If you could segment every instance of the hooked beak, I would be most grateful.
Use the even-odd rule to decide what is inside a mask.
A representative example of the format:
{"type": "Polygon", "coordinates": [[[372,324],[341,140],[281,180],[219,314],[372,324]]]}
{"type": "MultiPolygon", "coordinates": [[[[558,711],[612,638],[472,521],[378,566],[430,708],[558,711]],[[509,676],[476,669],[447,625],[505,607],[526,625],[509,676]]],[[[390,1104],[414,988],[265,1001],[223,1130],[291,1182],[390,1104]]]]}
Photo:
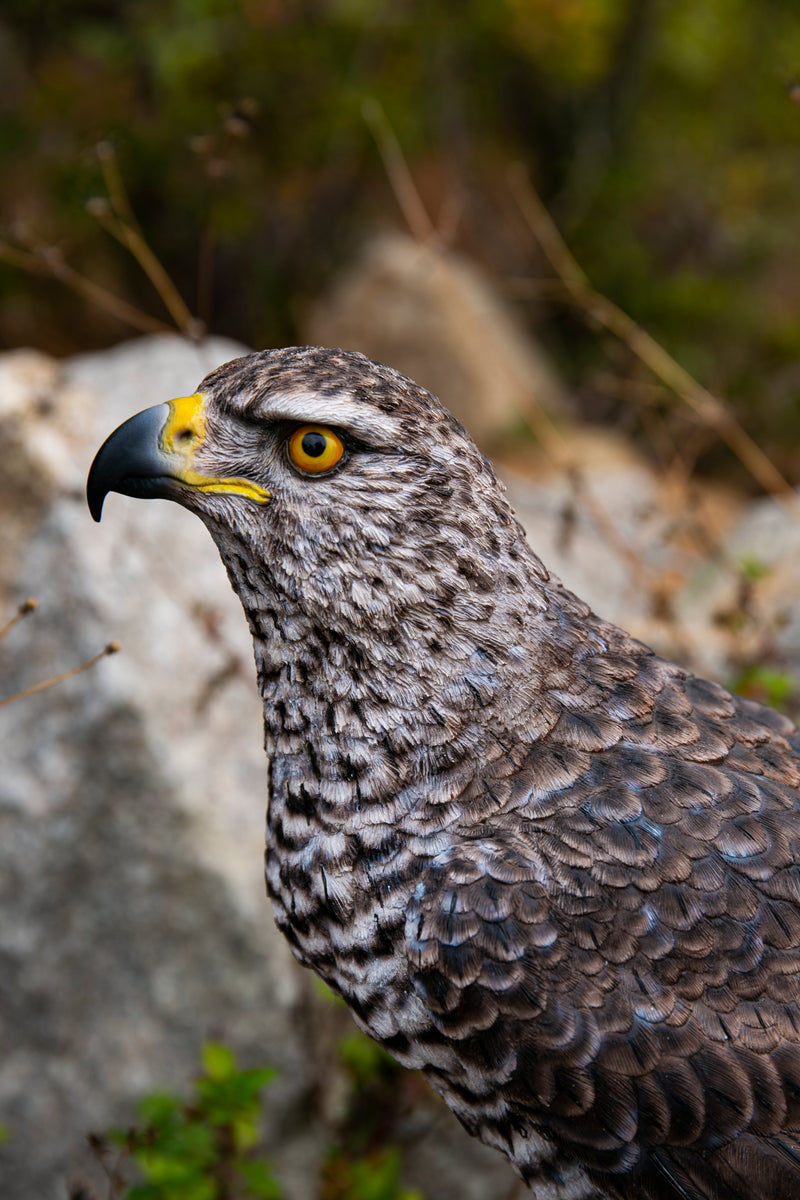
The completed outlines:
{"type": "Polygon", "coordinates": [[[135,415],[115,430],[102,445],[92,464],[87,481],[87,499],[92,518],[99,522],[105,497],[111,491],[133,496],[179,499],[181,492],[229,493],[242,495],[262,504],[270,501],[270,492],[245,479],[205,476],[194,470],[194,456],[206,438],[205,400],[201,393],[197,393],[149,408],[135,415]]]}

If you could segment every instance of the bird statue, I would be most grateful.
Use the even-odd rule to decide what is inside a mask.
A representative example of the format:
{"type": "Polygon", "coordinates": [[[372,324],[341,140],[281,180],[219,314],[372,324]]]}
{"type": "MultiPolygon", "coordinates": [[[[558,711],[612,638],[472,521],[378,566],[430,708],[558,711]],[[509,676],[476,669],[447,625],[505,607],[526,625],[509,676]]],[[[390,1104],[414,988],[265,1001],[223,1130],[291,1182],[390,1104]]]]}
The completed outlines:
{"type": "Polygon", "coordinates": [[[195,394],[141,411],[112,433],[94,459],[86,490],[97,521],[107,492],[172,499],[198,515],[212,534],[252,631],[269,766],[266,879],[277,922],[298,959],[344,998],[361,1027],[407,1067],[420,1069],[470,1133],[504,1152],[542,1200],[796,1200],[800,1190],[800,732],[787,717],[690,674],[600,617],[552,576],[528,545],[488,461],[434,396],[397,372],[357,353],[296,346],[239,357],[208,374],[195,394]]]}

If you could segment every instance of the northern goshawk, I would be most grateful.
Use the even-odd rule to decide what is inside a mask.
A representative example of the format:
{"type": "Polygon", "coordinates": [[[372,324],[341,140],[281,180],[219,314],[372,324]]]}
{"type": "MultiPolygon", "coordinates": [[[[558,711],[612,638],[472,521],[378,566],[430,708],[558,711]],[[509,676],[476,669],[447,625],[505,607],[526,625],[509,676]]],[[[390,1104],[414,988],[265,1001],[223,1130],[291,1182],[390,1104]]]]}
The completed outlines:
{"type": "Polygon", "coordinates": [[[421,1070],[470,1132],[505,1152],[545,1200],[798,1200],[800,1181],[800,732],[786,717],[693,676],[596,615],[549,573],[530,548],[486,459],[436,398],[395,371],[356,354],[310,347],[265,352],[235,360],[210,373],[195,394],[141,412],[111,434],[92,465],[87,496],[96,520],[108,491],[173,499],[201,517],[216,543],[252,629],[270,769],[266,876],[277,922],[299,959],[344,997],[359,1024],[404,1064],[421,1070]]]}

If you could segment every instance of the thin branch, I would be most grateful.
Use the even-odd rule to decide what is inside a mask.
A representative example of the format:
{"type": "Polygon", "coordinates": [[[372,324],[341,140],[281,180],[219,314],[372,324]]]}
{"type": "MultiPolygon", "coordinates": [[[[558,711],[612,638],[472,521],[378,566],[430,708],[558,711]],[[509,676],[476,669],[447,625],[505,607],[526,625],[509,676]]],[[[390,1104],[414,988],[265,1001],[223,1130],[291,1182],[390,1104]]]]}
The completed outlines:
{"type": "Polygon", "coordinates": [[[242,673],[242,662],[237,654],[230,654],[226,662],[216,671],[211,674],[201,689],[197,697],[194,710],[196,716],[201,716],[214,698],[218,696],[223,686],[242,673]]]}
{"type": "Polygon", "coordinates": [[[116,642],[111,642],[101,651],[85,662],[62,673],[4,698],[0,699],[0,708],[55,686],[91,668],[104,657],[117,653],[120,649],[120,644],[116,642]]]}
{"type": "Polygon", "coordinates": [[[128,225],[138,230],[140,228],[129,200],[120,171],[115,149],[112,142],[105,140],[96,145],[95,150],[101,169],[106,189],[112,209],[119,218],[128,225]]]}
{"type": "Polygon", "coordinates": [[[436,228],[427,213],[403,155],[401,147],[381,105],[374,99],[366,99],[362,106],[363,117],[375,141],[396,199],[413,236],[420,242],[428,242],[436,237],[436,228]]]}
{"type": "Polygon", "coordinates": [[[112,236],[132,255],[150,281],[169,312],[175,324],[182,333],[193,335],[197,333],[198,321],[193,316],[163,267],[138,230],[123,221],[107,209],[105,201],[100,198],[87,202],[87,210],[102,226],[112,236]]]}
{"type": "Polygon", "coordinates": [[[0,259],[29,272],[56,279],[126,324],[145,333],[174,332],[171,326],[143,312],[79,273],[66,263],[58,249],[54,247],[44,247],[36,254],[0,241],[0,259]]]}
{"type": "Polygon", "coordinates": [[[606,509],[595,497],[586,482],[580,463],[551,419],[537,403],[531,401],[523,419],[557,469],[567,477],[572,487],[576,501],[589,514],[606,544],[627,564],[634,582],[643,590],[652,591],[652,579],[640,553],[634,550],[619,533],[606,509]]]}
{"type": "Polygon", "coordinates": [[[121,1166],[130,1158],[130,1148],[125,1144],[118,1150],[112,1148],[104,1136],[92,1133],[88,1133],[87,1140],[91,1153],[105,1174],[108,1184],[107,1200],[119,1200],[125,1187],[125,1181],[121,1166]],[[114,1160],[111,1166],[108,1160],[113,1156],[114,1160]]]}
{"type": "Polygon", "coordinates": [[[541,297],[552,297],[563,303],[574,302],[561,280],[551,277],[507,276],[502,284],[503,290],[510,297],[516,299],[537,299],[541,297]]]}
{"type": "Polygon", "coordinates": [[[96,199],[88,201],[87,209],[103,226],[106,230],[130,252],[152,284],[180,331],[191,336],[198,336],[201,332],[198,321],[192,314],[165,269],[148,244],[138,226],[124,186],[113,145],[108,141],[99,143],[96,148],[108,194],[108,202],[96,199]]]}
{"type": "Polygon", "coordinates": [[[539,402],[535,395],[529,394],[525,410],[520,416],[556,469],[570,479],[575,497],[590,515],[606,542],[627,565],[636,584],[643,589],[651,590],[649,573],[645,567],[641,554],[633,550],[619,533],[606,509],[596,498],[586,483],[580,462],[556,424],[539,402]]]}
{"type": "MultiPolygon", "coordinates": [[[[663,406],[666,393],[662,384],[650,380],[621,377],[610,371],[599,371],[590,376],[593,390],[605,395],[651,409],[663,406]]],[[[707,428],[699,423],[692,423],[697,427],[707,428]]]]}
{"type": "MultiPolygon", "coordinates": [[[[96,146],[109,199],[96,198],[88,201],[86,208],[114,238],[130,252],[152,284],[178,329],[187,336],[198,339],[204,334],[204,324],[193,316],[166,271],[149,246],[139,228],[125,190],[113,146],[107,141],[96,146]]],[[[144,333],[173,332],[173,327],[133,306],[78,272],[67,263],[58,248],[41,246],[34,253],[0,240],[0,259],[29,272],[55,278],[118,319],[144,333]]]]}
{"type": "Polygon", "coordinates": [[[18,622],[37,608],[37,602],[34,598],[30,597],[19,605],[15,614],[8,620],[4,626],[0,627],[0,639],[2,639],[18,622]]]}
{"type": "Polygon", "coordinates": [[[593,288],[588,278],[570,251],[522,166],[518,164],[509,170],[509,181],[512,192],[528,225],[555,271],[575,301],[592,319],[617,337],[660,379],[711,427],[736,455],[757,481],[796,521],[800,521],[800,500],[787,480],[745,430],[725,403],[701,385],[650,335],[622,310],[593,288]]]}

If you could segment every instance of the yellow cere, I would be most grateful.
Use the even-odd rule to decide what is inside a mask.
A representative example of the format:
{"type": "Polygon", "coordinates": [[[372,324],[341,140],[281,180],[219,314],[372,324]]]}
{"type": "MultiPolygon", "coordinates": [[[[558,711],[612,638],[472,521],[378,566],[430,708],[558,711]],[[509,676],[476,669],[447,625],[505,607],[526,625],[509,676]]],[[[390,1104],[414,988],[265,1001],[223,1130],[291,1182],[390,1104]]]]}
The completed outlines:
{"type": "Polygon", "coordinates": [[[195,490],[207,493],[229,493],[242,495],[260,503],[270,502],[271,494],[253,482],[240,478],[211,477],[199,474],[193,467],[194,455],[205,440],[206,432],[205,399],[201,392],[188,396],[174,399],[169,402],[169,415],[159,437],[162,450],[167,454],[183,461],[176,476],[180,481],[195,490]]]}
{"type": "Polygon", "coordinates": [[[345,450],[344,443],[335,431],[326,426],[302,425],[293,432],[288,442],[289,456],[296,467],[305,474],[321,474],[331,470],[343,457],[345,450]]]}
{"type": "Polygon", "coordinates": [[[206,432],[206,422],[203,397],[199,392],[189,396],[174,399],[169,402],[169,416],[160,436],[162,448],[165,452],[182,454],[189,450],[194,450],[204,441],[206,432]]]}

